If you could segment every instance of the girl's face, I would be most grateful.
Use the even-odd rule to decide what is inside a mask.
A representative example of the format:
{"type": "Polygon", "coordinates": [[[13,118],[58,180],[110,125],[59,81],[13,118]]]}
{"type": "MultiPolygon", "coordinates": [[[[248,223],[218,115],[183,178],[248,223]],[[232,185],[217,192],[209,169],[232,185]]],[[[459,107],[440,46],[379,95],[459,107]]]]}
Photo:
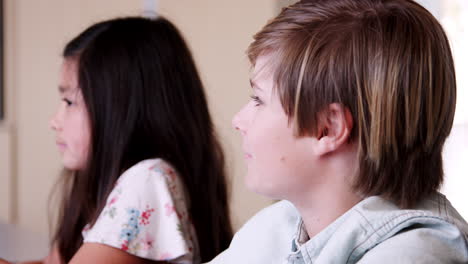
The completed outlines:
{"type": "Polygon", "coordinates": [[[81,170],[85,168],[87,160],[90,141],[90,125],[87,110],[80,90],[78,86],[77,71],[77,61],[72,59],[65,59],[62,64],[60,74],[60,79],[59,90],[61,101],[57,111],[50,121],[51,128],[56,132],[56,144],[61,154],[64,167],[71,170],[81,170]]]}
{"type": "Polygon", "coordinates": [[[233,125],[242,134],[244,155],[247,163],[246,185],[253,191],[273,198],[286,199],[292,198],[291,196],[306,192],[311,185],[319,184],[321,180],[317,172],[317,156],[313,151],[317,140],[312,137],[295,137],[292,122],[289,124],[288,117],[284,111],[277,95],[273,90],[274,83],[268,65],[268,56],[260,56],[256,62],[251,82],[253,90],[252,99],[234,116],[233,125]]]}

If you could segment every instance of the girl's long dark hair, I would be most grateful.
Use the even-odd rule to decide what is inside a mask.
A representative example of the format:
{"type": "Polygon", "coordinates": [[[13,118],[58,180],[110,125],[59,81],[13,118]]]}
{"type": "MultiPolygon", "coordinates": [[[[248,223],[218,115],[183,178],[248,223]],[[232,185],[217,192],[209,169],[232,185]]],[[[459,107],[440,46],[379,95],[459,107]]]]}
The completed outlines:
{"type": "Polygon", "coordinates": [[[57,228],[53,240],[64,262],[69,261],[82,244],[81,231],[86,224],[95,222],[105,204],[106,200],[120,174],[139,161],[150,158],[163,158],[177,169],[185,185],[190,201],[189,210],[197,235],[202,261],[207,262],[228,246],[233,234],[229,216],[228,199],[223,153],[215,133],[208,109],[203,87],[189,49],[176,27],[164,18],[150,19],[132,17],[109,20],[91,26],[66,45],[63,54],[65,59],[75,60],[78,64],[78,80],[89,115],[91,126],[91,143],[86,170],[75,172],[65,177],[64,196],[57,228]]]}

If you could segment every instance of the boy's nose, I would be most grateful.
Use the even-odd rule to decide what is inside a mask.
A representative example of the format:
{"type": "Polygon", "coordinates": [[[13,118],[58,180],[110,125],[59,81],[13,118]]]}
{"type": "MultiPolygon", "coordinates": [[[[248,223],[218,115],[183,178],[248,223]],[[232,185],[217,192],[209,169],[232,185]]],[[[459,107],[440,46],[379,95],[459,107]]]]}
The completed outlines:
{"type": "Polygon", "coordinates": [[[232,124],[233,128],[237,130],[243,135],[245,134],[245,130],[242,125],[242,121],[241,116],[242,118],[241,114],[242,110],[241,110],[234,116],[232,120],[232,124]]]}

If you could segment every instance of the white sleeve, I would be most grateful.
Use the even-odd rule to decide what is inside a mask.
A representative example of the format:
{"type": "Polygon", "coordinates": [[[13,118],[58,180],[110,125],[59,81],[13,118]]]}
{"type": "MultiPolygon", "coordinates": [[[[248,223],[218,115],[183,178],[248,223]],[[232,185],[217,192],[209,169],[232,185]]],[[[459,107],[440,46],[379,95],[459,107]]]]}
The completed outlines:
{"type": "Polygon", "coordinates": [[[108,198],[106,205],[95,223],[91,228],[87,227],[83,230],[84,243],[102,243],[125,251],[133,255],[151,260],[168,261],[175,263],[191,263],[194,255],[194,243],[193,228],[190,221],[183,195],[183,188],[176,172],[169,166],[161,160],[147,160],[139,163],[122,174],[108,198]]]}
{"type": "Polygon", "coordinates": [[[290,253],[291,245],[300,217],[295,207],[289,201],[281,201],[263,209],[245,223],[236,233],[233,238],[229,247],[208,263],[210,264],[236,264],[283,263],[287,258],[290,253]]]}

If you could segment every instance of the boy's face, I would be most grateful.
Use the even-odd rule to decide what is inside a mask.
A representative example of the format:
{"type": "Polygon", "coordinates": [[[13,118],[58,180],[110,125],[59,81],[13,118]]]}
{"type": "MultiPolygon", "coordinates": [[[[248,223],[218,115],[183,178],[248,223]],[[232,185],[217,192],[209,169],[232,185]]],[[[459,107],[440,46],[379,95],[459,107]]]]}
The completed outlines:
{"type": "Polygon", "coordinates": [[[284,199],[290,199],[295,195],[306,192],[311,186],[321,182],[317,165],[318,157],[313,151],[317,140],[312,137],[295,137],[292,123],[288,124],[288,117],[283,109],[277,94],[273,92],[274,83],[271,72],[268,66],[268,56],[260,56],[256,62],[251,81],[253,92],[252,99],[233,117],[233,126],[242,134],[244,155],[247,165],[246,185],[253,191],[273,198],[284,199]]]}

